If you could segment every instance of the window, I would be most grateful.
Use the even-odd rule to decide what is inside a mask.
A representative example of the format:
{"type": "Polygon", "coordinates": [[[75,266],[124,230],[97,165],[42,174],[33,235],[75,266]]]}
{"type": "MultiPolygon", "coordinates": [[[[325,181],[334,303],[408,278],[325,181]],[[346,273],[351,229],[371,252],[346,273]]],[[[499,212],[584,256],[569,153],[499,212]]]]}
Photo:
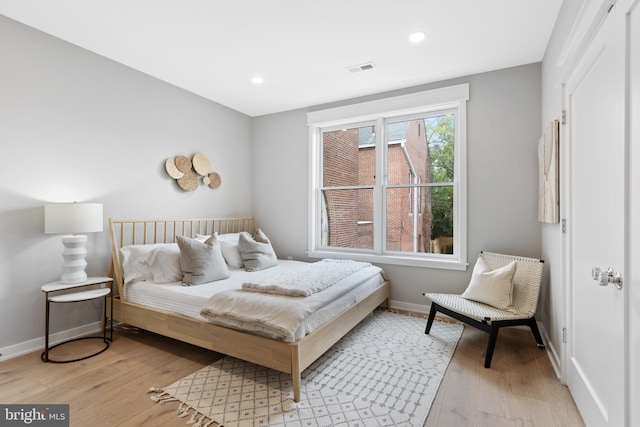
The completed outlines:
{"type": "Polygon", "coordinates": [[[311,146],[311,177],[309,223],[309,255],[315,257],[342,257],[386,263],[460,269],[466,268],[466,101],[468,97],[468,84],[310,113],[308,117],[311,146]]]}

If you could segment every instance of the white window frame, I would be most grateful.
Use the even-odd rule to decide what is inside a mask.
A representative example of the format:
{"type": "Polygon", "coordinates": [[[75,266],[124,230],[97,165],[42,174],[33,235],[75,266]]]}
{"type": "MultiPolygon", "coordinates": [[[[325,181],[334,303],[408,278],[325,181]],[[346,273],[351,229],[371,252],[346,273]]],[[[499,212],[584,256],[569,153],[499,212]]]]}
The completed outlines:
{"type": "Polygon", "coordinates": [[[469,84],[453,86],[307,113],[310,146],[309,155],[309,187],[308,256],[315,258],[343,258],[378,263],[458,270],[465,270],[468,264],[467,259],[467,158],[466,103],[469,98],[469,84]],[[376,121],[378,129],[382,129],[385,120],[390,118],[434,112],[441,110],[455,110],[456,117],[455,126],[456,141],[454,147],[454,255],[435,254],[389,253],[384,251],[383,237],[385,220],[383,217],[385,172],[386,150],[383,132],[376,132],[376,151],[381,154],[376,155],[376,186],[374,190],[374,206],[378,207],[374,212],[374,250],[322,247],[321,240],[320,219],[322,157],[321,130],[329,128],[343,126],[351,126],[364,122],[376,121]]]}

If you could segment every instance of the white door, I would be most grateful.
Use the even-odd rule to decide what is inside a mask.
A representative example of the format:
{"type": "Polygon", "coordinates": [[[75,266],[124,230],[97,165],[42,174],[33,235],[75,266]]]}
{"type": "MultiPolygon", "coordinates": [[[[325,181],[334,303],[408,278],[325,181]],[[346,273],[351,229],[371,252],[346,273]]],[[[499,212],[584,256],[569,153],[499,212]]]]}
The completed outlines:
{"type": "Polygon", "coordinates": [[[605,19],[567,83],[565,95],[568,117],[567,127],[569,172],[568,273],[569,295],[568,365],[567,380],[570,390],[587,426],[624,426],[626,414],[625,395],[625,288],[619,289],[613,284],[607,284],[610,276],[625,272],[625,157],[624,32],[618,23],[623,21],[615,16],[615,6],[605,19]],[[602,285],[592,277],[593,268],[600,268],[602,285]],[[610,275],[605,272],[610,266],[614,272],[610,275]]]}

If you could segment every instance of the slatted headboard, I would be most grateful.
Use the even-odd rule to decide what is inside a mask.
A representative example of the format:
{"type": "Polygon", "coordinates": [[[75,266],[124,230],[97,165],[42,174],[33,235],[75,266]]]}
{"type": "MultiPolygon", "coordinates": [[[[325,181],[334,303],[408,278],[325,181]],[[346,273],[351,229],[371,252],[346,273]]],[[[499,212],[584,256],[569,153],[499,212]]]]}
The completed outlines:
{"type": "Polygon", "coordinates": [[[111,244],[111,262],[109,266],[109,275],[113,277],[118,289],[118,295],[123,295],[123,275],[119,249],[124,246],[138,244],[175,243],[177,235],[195,238],[196,234],[210,235],[215,232],[219,234],[234,233],[246,231],[253,235],[257,230],[256,222],[254,217],[232,217],[228,218],[181,219],[159,220],[119,220],[109,219],[109,228],[111,244]]]}

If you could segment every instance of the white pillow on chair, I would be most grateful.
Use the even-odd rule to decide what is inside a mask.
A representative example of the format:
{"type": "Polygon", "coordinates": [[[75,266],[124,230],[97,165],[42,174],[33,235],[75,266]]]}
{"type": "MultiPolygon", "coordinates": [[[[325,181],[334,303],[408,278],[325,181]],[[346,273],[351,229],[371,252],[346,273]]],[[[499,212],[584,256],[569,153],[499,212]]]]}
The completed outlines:
{"type": "Polygon", "coordinates": [[[516,262],[513,261],[505,266],[492,270],[481,254],[477,260],[468,287],[461,296],[466,299],[483,303],[505,311],[515,312],[515,308],[512,306],[513,298],[513,279],[517,266],[516,262]]]}

